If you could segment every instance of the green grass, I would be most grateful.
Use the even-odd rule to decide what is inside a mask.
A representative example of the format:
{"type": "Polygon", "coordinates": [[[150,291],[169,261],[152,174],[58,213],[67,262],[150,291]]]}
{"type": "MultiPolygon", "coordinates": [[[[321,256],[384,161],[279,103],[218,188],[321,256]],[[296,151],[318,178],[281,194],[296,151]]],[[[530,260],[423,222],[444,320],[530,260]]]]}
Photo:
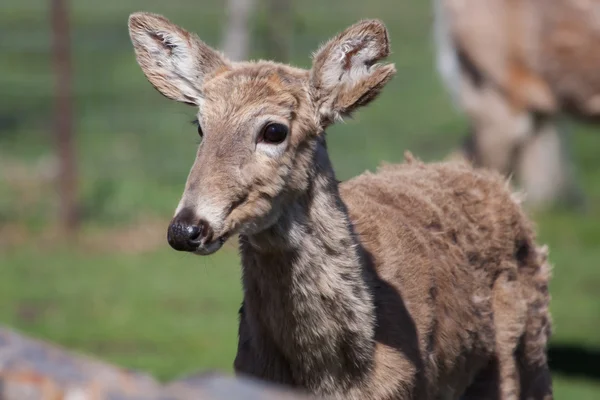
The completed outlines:
{"type": "Polygon", "coordinates": [[[96,254],[92,256],[85,252],[73,251],[66,246],[55,250],[49,255],[42,251],[17,249],[4,254],[0,292],[0,320],[5,323],[84,352],[96,354],[105,359],[130,367],[149,370],[164,379],[187,371],[210,368],[230,370],[236,347],[237,331],[235,326],[241,298],[239,273],[235,255],[225,251],[213,257],[203,259],[176,254],[165,249],[142,255],[126,255],[96,254]]]}
{"type": "MultiPolygon", "coordinates": [[[[0,6],[0,30],[3,59],[0,69],[0,322],[32,334],[125,366],[147,370],[165,380],[199,368],[230,371],[236,347],[237,312],[241,298],[239,260],[231,249],[205,259],[172,252],[164,242],[146,252],[128,253],[104,247],[77,246],[54,240],[47,243],[44,233],[56,214],[56,200],[51,184],[39,176],[47,167],[34,167],[52,154],[52,75],[49,50],[48,19],[38,0],[4,0],[0,6]],[[14,246],[2,245],[23,235],[22,229],[34,236],[14,246]],[[15,182],[9,177],[23,176],[15,182]]],[[[146,218],[168,219],[175,208],[195,152],[197,137],[190,123],[195,110],[164,99],[150,87],[135,62],[125,23],[131,11],[144,10],[163,13],[175,22],[196,32],[211,45],[218,45],[224,11],[220,0],[190,1],[127,0],[104,2],[73,0],[76,127],[85,225],[81,237],[92,237],[99,232],[117,235],[122,229],[140,224],[139,233],[144,238],[144,229],[166,229],[143,223],[146,218]]],[[[428,161],[441,158],[456,146],[465,129],[465,119],[454,111],[434,69],[430,2],[396,1],[310,0],[296,6],[293,62],[306,68],[311,64],[309,56],[324,40],[360,18],[381,17],[389,27],[398,74],[377,102],[357,115],[356,119],[330,129],[329,149],[341,180],[375,167],[382,161],[400,161],[406,148],[428,161]]],[[[536,216],[542,242],[549,244],[555,273],[551,288],[555,333],[552,343],[578,344],[600,350],[600,157],[600,136],[595,127],[574,126],[574,146],[578,169],[591,207],[586,215],[557,212],[536,216]]],[[[600,384],[556,375],[556,399],[600,399],[600,384]]],[[[254,23],[257,39],[268,20],[260,13],[254,23]]],[[[261,57],[264,50],[256,38],[253,56],[261,57]]]]}

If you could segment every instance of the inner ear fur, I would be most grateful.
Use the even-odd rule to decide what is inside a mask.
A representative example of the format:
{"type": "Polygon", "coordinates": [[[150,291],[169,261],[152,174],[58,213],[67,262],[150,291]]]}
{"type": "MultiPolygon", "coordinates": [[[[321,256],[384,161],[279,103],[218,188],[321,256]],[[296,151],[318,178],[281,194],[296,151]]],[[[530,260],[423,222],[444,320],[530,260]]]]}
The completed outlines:
{"type": "Polygon", "coordinates": [[[223,55],[206,44],[195,35],[174,24],[161,15],[143,12],[138,12],[130,15],[128,23],[130,37],[134,48],[137,61],[148,80],[158,91],[168,98],[188,104],[200,105],[202,98],[202,83],[206,77],[217,70],[229,67],[230,63],[223,55]]]}
{"type": "Polygon", "coordinates": [[[317,104],[325,125],[350,114],[359,107],[363,106],[375,99],[385,85],[395,74],[396,70],[394,64],[382,64],[378,63],[390,54],[390,48],[387,29],[380,20],[372,19],[361,21],[351,26],[323,45],[313,56],[313,65],[310,75],[310,82],[313,93],[313,99],[317,104]]]}

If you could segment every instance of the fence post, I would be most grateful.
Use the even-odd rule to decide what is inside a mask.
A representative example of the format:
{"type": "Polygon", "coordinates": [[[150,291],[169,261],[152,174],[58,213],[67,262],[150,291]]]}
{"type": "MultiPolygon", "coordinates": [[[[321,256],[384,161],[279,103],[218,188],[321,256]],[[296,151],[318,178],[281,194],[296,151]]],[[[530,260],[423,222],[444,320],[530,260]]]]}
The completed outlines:
{"type": "Polygon", "coordinates": [[[65,233],[72,234],[79,226],[79,215],[77,195],[77,170],[73,126],[72,103],[72,76],[70,42],[68,0],[51,0],[50,5],[52,36],[52,49],[55,80],[55,119],[54,132],[56,144],[56,150],[59,162],[58,180],[57,184],[59,200],[59,215],[60,223],[65,233]]]}

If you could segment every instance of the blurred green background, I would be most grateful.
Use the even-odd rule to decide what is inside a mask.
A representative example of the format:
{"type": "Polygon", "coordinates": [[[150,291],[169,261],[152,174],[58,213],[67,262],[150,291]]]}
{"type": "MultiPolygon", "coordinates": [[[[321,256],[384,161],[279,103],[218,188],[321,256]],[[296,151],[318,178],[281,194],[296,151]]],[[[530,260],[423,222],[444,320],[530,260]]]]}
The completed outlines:
{"type": "MultiPolygon", "coordinates": [[[[169,0],[71,1],[71,12],[74,73],[75,119],[83,225],[76,238],[65,239],[56,228],[57,198],[52,179],[56,168],[52,131],[54,82],[50,51],[51,37],[47,2],[40,0],[1,0],[0,15],[0,322],[25,332],[125,366],[149,371],[166,380],[196,370],[215,369],[231,372],[237,341],[237,312],[241,300],[239,258],[233,245],[207,259],[171,251],[165,239],[167,224],[177,204],[198,143],[195,127],[190,124],[196,110],[163,98],[147,82],[135,61],[127,30],[128,14],[140,10],[162,13],[176,23],[199,34],[209,45],[220,46],[226,9],[220,0],[169,0]]],[[[355,0],[304,0],[294,3],[292,60],[297,66],[310,67],[310,54],[324,41],[360,18],[379,17],[388,25],[398,74],[377,102],[346,123],[329,130],[329,148],[340,180],[376,167],[382,161],[401,161],[405,149],[426,160],[441,159],[457,146],[467,126],[464,118],[454,110],[435,70],[432,25],[432,5],[429,1],[355,0]]],[[[556,399],[600,399],[600,381],[567,373],[575,368],[600,379],[600,157],[600,128],[572,125],[577,168],[591,206],[585,215],[556,210],[533,216],[538,226],[542,243],[548,243],[555,276],[551,286],[554,326],[553,347],[560,350],[571,346],[587,354],[578,358],[568,351],[553,361],[556,399]]],[[[257,59],[265,54],[261,39],[270,20],[260,9],[253,19],[252,57],[257,59]]]]}

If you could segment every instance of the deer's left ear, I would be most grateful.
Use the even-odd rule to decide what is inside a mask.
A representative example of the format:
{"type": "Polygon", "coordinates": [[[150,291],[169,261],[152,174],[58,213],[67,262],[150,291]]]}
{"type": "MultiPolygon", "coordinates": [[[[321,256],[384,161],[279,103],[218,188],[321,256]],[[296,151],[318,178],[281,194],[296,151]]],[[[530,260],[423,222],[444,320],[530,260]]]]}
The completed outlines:
{"type": "Polygon", "coordinates": [[[349,115],[356,109],[367,104],[376,98],[385,84],[393,77],[396,71],[393,64],[376,64],[389,55],[390,49],[387,30],[384,24],[378,20],[364,20],[348,28],[325,44],[315,54],[313,58],[313,65],[310,75],[310,81],[313,99],[318,106],[321,117],[321,122],[324,127],[345,116],[349,115]]]}

